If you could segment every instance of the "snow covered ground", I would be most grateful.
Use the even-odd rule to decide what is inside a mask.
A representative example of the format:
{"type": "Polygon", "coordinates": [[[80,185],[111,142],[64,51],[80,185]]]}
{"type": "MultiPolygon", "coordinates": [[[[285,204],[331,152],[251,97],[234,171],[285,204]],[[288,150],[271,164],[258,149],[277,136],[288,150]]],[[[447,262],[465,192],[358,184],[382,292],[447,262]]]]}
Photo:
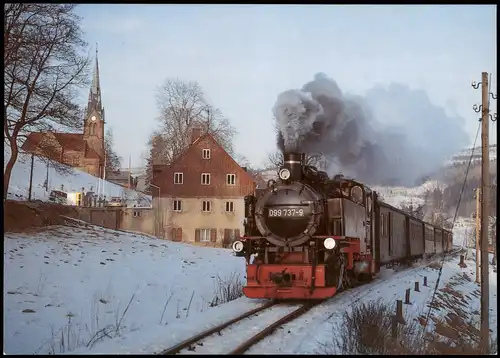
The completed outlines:
{"type": "MultiPolygon", "coordinates": [[[[32,234],[5,234],[4,257],[4,351],[11,354],[56,353],[156,353],[200,332],[223,322],[255,307],[264,302],[243,297],[216,307],[209,307],[217,291],[217,276],[227,280],[236,275],[242,280],[244,276],[244,259],[232,256],[230,250],[195,247],[180,243],[167,242],[140,235],[118,232],[93,226],[64,227],[57,226],[32,234]]],[[[405,289],[413,287],[415,281],[420,281],[421,293],[412,292],[412,306],[404,306],[414,317],[422,315],[431,298],[438,271],[422,266],[396,273],[385,269],[380,279],[373,283],[342,293],[319,306],[252,348],[249,353],[320,353],[324,343],[332,339],[332,328],[341,322],[343,313],[354,305],[379,298],[389,301],[403,298],[405,289]],[[428,276],[428,287],[423,287],[423,276],[428,276]]],[[[475,265],[469,261],[466,269],[460,269],[455,260],[445,264],[439,287],[445,287],[458,275],[474,277],[475,265]]],[[[478,300],[471,292],[478,288],[473,282],[463,280],[456,289],[471,297],[467,309],[472,312],[477,311],[478,300]]],[[[491,327],[496,337],[496,274],[491,274],[491,327]]],[[[222,336],[226,345],[230,336],[238,337],[238,331],[222,336]]],[[[439,309],[434,309],[432,314],[439,315],[439,309]]]]}
{"type": "MultiPolygon", "coordinates": [[[[144,329],[166,328],[174,340],[180,328],[170,328],[192,319],[200,328],[199,314],[207,310],[215,294],[217,277],[224,279],[233,274],[242,279],[244,274],[244,259],[232,256],[230,250],[195,247],[183,244],[151,239],[140,235],[128,234],[95,227],[62,227],[53,227],[35,234],[5,234],[4,259],[4,351],[11,354],[60,353],[73,350],[97,339],[94,335],[105,328],[110,336],[115,336],[117,328],[121,335],[144,329]]],[[[132,350],[139,352],[142,347],[138,340],[132,350]]],[[[235,304],[242,309],[248,308],[244,301],[235,304]]],[[[120,345],[120,338],[113,342],[120,345]]]]}
{"type": "MultiPolygon", "coordinates": [[[[34,164],[33,177],[32,198],[44,201],[48,201],[48,197],[51,190],[61,190],[62,185],[65,192],[81,192],[83,187],[86,192],[93,191],[97,194],[98,190],[109,199],[114,196],[123,197],[127,198],[127,206],[151,207],[151,196],[132,190],[127,189],[113,183],[99,179],[84,172],[75,169],[71,169],[71,173],[67,175],[60,174],[53,168],[49,166],[49,191],[45,191],[44,184],[47,177],[47,165],[35,156],[34,164]]],[[[8,199],[17,200],[27,200],[29,193],[29,185],[31,166],[31,156],[22,151],[12,171],[8,194],[8,199]]],[[[10,156],[10,149],[4,146],[4,170],[10,156]]]]}
{"type": "MultiPolygon", "coordinates": [[[[307,315],[301,317],[286,325],[274,335],[253,347],[248,353],[259,354],[273,352],[284,354],[297,354],[306,353],[313,354],[338,353],[333,343],[340,325],[344,324],[343,319],[344,312],[351,310],[353,305],[366,303],[380,298],[386,302],[395,303],[395,300],[405,300],[405,289],[411,289],[411,305],[404,305],[403,310],[407,319],[413,319],[427,314],[438,274],[438,270],[427,267],[421,267],[397,273],[366,286],[359,287],[351,291],[344,292],[315,308],[307,315]],[[420,292],[414,292],[414,281],[420,281],[420,292]],[[423,276],[428,278],[428,287],[423,287],[423,276]]],[[[464,302],[451,302],[460,305],[461,309],[474,318],[475,323],[478,324],[480,303],[477,297],[478,285],[474,284],[475,265],[470,261],[466,261],[468,268],[460,269],[457,264],[459,260],[453,260],[444,264],[443,273],[441,277],[437,296],[434,303],[440,303],[440,308],[434,308],[431,312],[431,316],[438,317],[443,317],[450,312],[449,307],[445,307],[442,303],[450,300],[450,296],[445,291],[451,286],[464,297],[469,298],[464,302]],[[463,276],[467,275],[468,279],[463,276]]],[[[490,276],[490,329],[493,330],[492,336],[496,337],[497,333],[497,274],[492,272],[490,276]]],[[[432,330],[432,320],[427,327],[432,330]]]]}

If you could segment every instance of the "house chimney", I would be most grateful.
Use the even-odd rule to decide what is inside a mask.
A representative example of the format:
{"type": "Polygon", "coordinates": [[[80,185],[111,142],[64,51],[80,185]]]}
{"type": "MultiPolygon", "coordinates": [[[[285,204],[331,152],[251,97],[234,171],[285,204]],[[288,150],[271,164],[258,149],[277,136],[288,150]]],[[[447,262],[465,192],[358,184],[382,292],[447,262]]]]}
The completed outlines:
{"type": "Polygon", "coordinates": [[[196,126],[191,129],[191,139],[190,144],[193,144],[197,139],[201,137],[202,133],[202,129],[200,127],[196,126]]]}

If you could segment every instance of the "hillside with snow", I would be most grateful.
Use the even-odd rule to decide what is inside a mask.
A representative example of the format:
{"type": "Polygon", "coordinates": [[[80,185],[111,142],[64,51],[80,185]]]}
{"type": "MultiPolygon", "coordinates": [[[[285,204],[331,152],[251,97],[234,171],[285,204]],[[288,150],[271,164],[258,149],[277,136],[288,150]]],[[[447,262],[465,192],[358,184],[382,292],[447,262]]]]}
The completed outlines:
{"type": "MultiPolygon", "coordinates": [[[[70,174],[61,174],[52,167],[48,167],[48,191],[44,185],[47,178],[47,164],[39,158],[35,157],[33,170],[32,191],[32,200],[48,201],[49,195],[51,190],[61,190],[65,192],[71,192],[92,191],[97,194],[98,192],[109,200],[112,197],[121,197],[126,198],[126,203],[128,207],[151,207],[152,201],[151,196],[115,184],[98,178],[86,173],[73,168],[67,167],[70,174]]],[[[7,199],[16,200],[27,200],[29,195],[29,186],[31,166],[31,155],[21,152],[13,168],[10,181],[7,199]]],[[[10,149],[4,146],[4,170],[10,156],[10,149]]]]}
{"type": "MultiPolygon", "coordinates": [[[[477,163],[481,161],[482,151],[482,146],[475,146],[477,147],[464,149],[444,162],[445,166],[462,165],[466,165],[472,154],[472,162],[477,163]]],[[[489,161],[497,161],[497,144],[491,144],[489,150],[489,161]]]]}

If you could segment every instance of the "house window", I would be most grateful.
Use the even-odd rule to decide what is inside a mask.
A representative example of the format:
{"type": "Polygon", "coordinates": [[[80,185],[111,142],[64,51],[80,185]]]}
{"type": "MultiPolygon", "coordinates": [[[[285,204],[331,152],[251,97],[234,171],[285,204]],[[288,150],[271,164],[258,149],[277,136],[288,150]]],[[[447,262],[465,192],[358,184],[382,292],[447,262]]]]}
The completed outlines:
{"type": "Polygon", "coordinates": [[[183,184],[183,173],[179,172],[175,173],[174,174],[174,184],[183,184]]]}
{"type": "Polygon", "coordinates": [[[202,211],[205,212],[210,212],[211,210],[211,202],[209,201],[203,201],[202,204],[202,211]]]}
{"type": "Polygon", "coordinates": [[[230,201],[225,203],[225,211],[228,212],[234,212],[234,202],[230,201]]]}
{"type": "Polygon", "coordinates": [[[141,212],[139,211],[134,211],[133,214],[134,217],[141,217],[141,212]]]}
{"type": "Polygon", "coordinates": [[[235,185],[235,174],[227,174],[226,177],[226,181],[227,185],[235,185]]]}
{"type": "Polygon", "coordinates": [[[210,242],[211,240],[211,229],[200,229],[200,242],[210,242]]]}
{"type": "Polygon", "coordinates": [[[201,176],[201,184],[206,185],[210,185],[210,174],[208,173],[202,173],[201,176]]]}
{"type": "Polygon", "coordinates": [[[182,201],[180,200],[173,200],[173,211],[179,212],[182,211],[182,201]]]}
{"type": "Polygon", "coordinates": [[[205,159],[210,159],[210,149],[202,149],[202,158],[205,159]]]}

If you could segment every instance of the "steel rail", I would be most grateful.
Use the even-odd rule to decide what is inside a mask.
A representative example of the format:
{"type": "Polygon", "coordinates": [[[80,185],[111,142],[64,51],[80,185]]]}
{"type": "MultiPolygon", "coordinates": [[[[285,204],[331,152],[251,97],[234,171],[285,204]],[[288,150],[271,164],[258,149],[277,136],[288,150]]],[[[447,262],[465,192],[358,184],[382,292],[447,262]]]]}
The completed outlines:
{"type": "Polygon", "coordinates": [[[251,347],[266,337],[272,334],[274,330],[287,323],[304,314],[312,308],[320,303],[317,302],[313,303],[309,303],[305,304],[287,315],[281,318],[258,333],[243,343],[235,349],[227,354],[232,355],[239,355],[244,353],[251,347]]]}
{"type": "Polygon", "coordinates": [[[247,312],[241,315],[222,324],[200,333],[179,343],[178,344],[159,353],[159,355],[169,355],[176,354],[183,349],[190,347],[193,344],[209,336],[219,332],[227,327],[236,323],[246,318],[264,310],[273,306],[277,304],[273,301],[266,303],[263,305],[247,312]]]}

